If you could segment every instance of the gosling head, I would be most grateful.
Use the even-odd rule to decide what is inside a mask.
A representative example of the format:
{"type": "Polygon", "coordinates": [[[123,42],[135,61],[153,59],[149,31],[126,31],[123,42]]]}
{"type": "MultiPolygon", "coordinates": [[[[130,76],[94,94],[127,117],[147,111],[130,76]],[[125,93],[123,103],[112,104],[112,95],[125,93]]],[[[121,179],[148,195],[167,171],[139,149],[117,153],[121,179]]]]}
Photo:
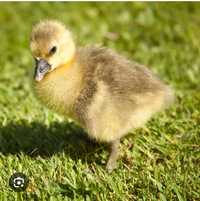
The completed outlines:
{"type": "Polygon", "coordinates": [[[39,23],[35,25],[32,31],[30,45],[31,50],[32,54],[35,59],[36,63],[34,78],[37,81],[41,81],[45,76],[45,75],[49,73],[55,69],[63,65],[64,65],[72,60],[75,54],[75,45],[70,32],[68,31],[62,23],[55,21],[47,21],[47,20],[39,23]]]}

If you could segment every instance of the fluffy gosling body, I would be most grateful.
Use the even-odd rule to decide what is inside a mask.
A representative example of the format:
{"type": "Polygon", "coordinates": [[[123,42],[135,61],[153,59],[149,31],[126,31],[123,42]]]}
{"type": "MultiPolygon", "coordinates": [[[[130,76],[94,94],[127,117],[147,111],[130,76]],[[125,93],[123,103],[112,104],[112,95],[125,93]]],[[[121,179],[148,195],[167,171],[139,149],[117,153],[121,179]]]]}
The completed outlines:
{"type": "Polygon", "coordinates": [[[76,48],[74,41],[70,33],[62,23],[54,21],[44,21],[37,24],[33,29],[31,37],[30,45],[32,53],[36,61],[34,88],[36,95],[42,103],[54,111],[72,119],[85,129],[90,137],[100,142],[106,142],[110,144],[111,149],[109,158],[107,164],[107,169],[111,172],[116,166],[116,161],[118,157],[120,139],[124,136],[131,130],[142,126],[157,112],[164,108],[171,103],[173,96],[170,88],[161,81],[145,67],[129,60],[109,49],[100,47],[94,47],[76,48]]]}

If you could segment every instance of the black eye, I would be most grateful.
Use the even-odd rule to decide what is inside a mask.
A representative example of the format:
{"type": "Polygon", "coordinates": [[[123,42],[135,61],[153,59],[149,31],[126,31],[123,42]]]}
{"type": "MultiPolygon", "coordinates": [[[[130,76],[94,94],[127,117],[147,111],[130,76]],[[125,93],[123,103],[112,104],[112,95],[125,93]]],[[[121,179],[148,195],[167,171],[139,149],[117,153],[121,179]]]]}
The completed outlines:
{"type": "Polygon", "coordinates": [[[57,48],[58,47],[54,46],[50,49],[50,52],[48,53],[53,54],[57,51],[57,48]]]}

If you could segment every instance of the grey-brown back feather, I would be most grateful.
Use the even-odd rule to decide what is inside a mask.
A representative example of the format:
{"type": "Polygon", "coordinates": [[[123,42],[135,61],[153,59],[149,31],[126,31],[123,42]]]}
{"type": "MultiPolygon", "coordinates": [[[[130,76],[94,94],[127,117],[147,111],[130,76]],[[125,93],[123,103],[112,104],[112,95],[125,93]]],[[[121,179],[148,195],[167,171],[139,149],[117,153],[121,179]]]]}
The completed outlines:
{"type": "Polygon", "coordinates": [[[87,108],[90,104],[94,96],[97,91],[97,83],[101,81],[105,83],[113,97],[120,101],[128,102],[133,104],[135,104],[134,95],[141,95],[145,93],[151,93],[156,95],[156,93],[161,91],[166,92],[166,103],[163,104],[167,105],[172,99],[171,91],[162,81],[149,70],[145,67],[135,62],[130,61],[122,56],[109,49],[102,47],[87,47],[85,48],[80,48],[78,51],[78,61],[83,68],[84,80],[83,82],[84,84],[83,90],[81,91],[80,95],[75,104],[75,110],[83,123],[86,118],[87,108]]]}
{"type": "Polygon", "coordinates": [[[106,83],[110,89],[110,92],[116,95],[127,95],[135,93],[138,94],[148,92],[155,92],[158,90],[165,90],[166,86],[160,80],[160,79],[144,66],[137,63],[129,60],[119,55],[113,51],[109,49],[100,47],[89,47],[87,48],[81,49],[81,58],[80,56],[81,63],[85,65],[84,67],[86,76],[88,80],[102,81],[106,83]]]}

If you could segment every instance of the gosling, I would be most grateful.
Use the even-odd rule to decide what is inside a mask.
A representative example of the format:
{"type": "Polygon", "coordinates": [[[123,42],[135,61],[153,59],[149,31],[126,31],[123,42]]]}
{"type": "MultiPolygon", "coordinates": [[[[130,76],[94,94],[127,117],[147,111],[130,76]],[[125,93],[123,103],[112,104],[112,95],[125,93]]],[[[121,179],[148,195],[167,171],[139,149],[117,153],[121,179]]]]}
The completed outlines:
{"type": "Polygon", "coordinates": [[[110,153],[106,167],[110,173],[116,166],[116,162],[119,155],[119,149],[120,139],[132,130],[142,126],[155,114],[168,106],[173,101],[173,94],[171,89],[161,81],[149,70],[144,66],[129,60],[109,49],[95,46],[91,47],[77,48],[70,32],[62,23],[52,20],[46,20],[40,22],[33,27],[30,43],[31,52],[36,62],[33,84],[34,91],[40,101],[49,108],[67,118],[71,118],[78,124],[88,133],[89,137],[99,142],[107,142],[110,146],[110,153]]]}

